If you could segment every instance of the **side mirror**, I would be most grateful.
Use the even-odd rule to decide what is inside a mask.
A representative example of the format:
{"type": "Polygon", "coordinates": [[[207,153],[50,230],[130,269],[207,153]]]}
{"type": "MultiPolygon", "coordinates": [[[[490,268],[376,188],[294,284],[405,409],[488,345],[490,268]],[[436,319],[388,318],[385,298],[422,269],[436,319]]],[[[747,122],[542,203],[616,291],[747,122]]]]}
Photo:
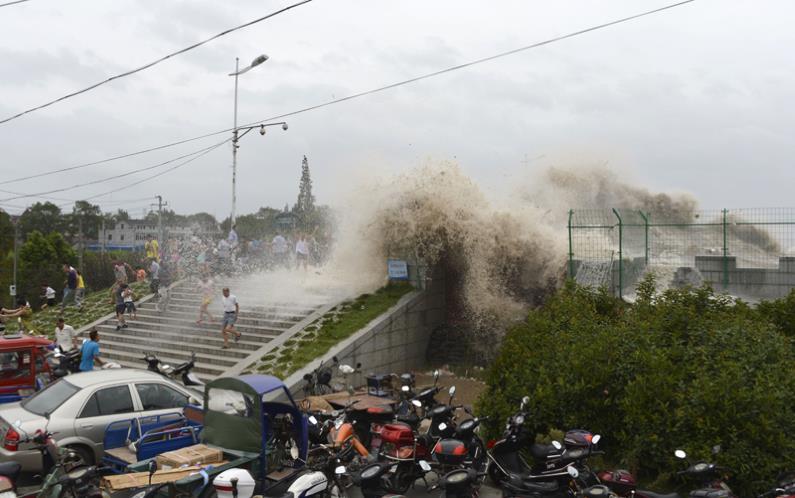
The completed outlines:
{"type": "Polygon", "coordinates": [[[294,445],[290,447],[290,454],[293,460],[297,460],[299,457],[299,449],[295,446],[294,445]]]}
{"type": "Polygon", "coordinates": [[[401,391],[407,393],[411,390],[410,389],[409,386],[405,385],[401,387],[401,391]]]}
{"type": "Polygon", "coordinates": [[[551,444],[557,450],[563,449],[561,443],[555,440],[553,440],[551,444]]]}
{"type": "Polygon", "coordinates": [[[421,408],[422,407],[422,403],[418,400],[415,399],[411,401],[412,405],[416,407],[421,408]]]}
{"type": "Polygon", "coordinates": [[[335,356],[333,356],[332,360],[335,364],[339,363],[339,361],[337,357],[335,356]]]}
{"type": "Polygon", "coordinates": [[[360,362],[357,362],[356,364],[356,368],[357,370],[361,369],[362,365],[360,362]]]}
{"type": "Polygon", "coordinates": [[[596,445],[600,441],[601,437],[599,434],[597,434],[592,437],[591,444],[596,445]]]}
{"type": "Polygon", "coordinates": [[[568,473],[571,477],[576,479],[579,475],[579,473],[577,469],[573,466],[571,466],[571,465],[567,467],[567,471],[568,473]]]}
{"type": "Polygon", "coordinates": [[[449,396],[452,398],[455,394],[456,390],[456,386],[454,385],[450,387],[449,392],[449,396]]]}
{"type": "Polygon", "coordinates": [[[157,462],[153,459],[151,460],[150,460],[147,466],[148,472],[151,480],[151,476],[156,472],[158,467],[157,462]]]}
{"type": "Polygon", "coordinates": [[[312,374],[310,373],[306,373],[308,374],[304,374],[303,379],[306,381],[311,381],[312,379],[312,374]]]}
{"type": "Polygon", "coordinates": [[[435,383],[438,381],[440,374],[439,370],[437,368],[435,371],[434,369],[433,375],[435,383]]]}
{"type": "Polygon", "coordinates": [[[522,399],[520,407],[520,410],[524,409],[525,406],[529,404],[530,400],[531,399],[527,396],[524,396],[522,399]]]}
{"type": "Polygon", "coordinates": [[[687,456],[686,452],[678,449],[674,453],[675,457],[679,458],[680,459],[685,459],[687,456]]]}
{"type": "Polygon", "coordinates": [[[713,455],[717,455],[721,450],[721,445],[714,445],[712,449],[712,453],[713,455]]]}

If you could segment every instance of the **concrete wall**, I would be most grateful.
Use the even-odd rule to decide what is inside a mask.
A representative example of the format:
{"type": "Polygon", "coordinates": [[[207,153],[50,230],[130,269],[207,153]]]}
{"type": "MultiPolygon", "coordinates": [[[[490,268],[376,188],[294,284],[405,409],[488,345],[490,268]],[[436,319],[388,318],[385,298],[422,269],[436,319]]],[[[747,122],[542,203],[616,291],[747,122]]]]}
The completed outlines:
{"type": "Polygon", "coordinates": [[[725,291],[733,295],[754,299],[766,299],[784,297],[795,287],[795,257],[780,257],[778,268],[738,268],[736,256],[727,256],[725,263],[723,256],[695,256],[695,263],[696,268],[705,282],[710,282],[716,290],[725,291]],[[728,278],[728,286],[724,289],[724,271],[728,278]]]}
{"type": "Polygon", "coordinates": [[[303,376],[318,366],[321,361],[328,362],[336,355],[341,362],[353,365],[361,363],[363,373],[353,376],[348,382],[353,385],[361,385],[365,383],[365,375],[370,372],[387,373],[393,372],[398,373],[423,367],[425,362],[427,348],[431,333],[434,329],[445,322],[445,305],[444,282],[440,280],[431,280],[424,290],[415,290],[402,297],[398,303],[352,336],[339,343],[321,358],[315,360],[285,380],[286,386],[299,397],[304,384],[303,376]]]}

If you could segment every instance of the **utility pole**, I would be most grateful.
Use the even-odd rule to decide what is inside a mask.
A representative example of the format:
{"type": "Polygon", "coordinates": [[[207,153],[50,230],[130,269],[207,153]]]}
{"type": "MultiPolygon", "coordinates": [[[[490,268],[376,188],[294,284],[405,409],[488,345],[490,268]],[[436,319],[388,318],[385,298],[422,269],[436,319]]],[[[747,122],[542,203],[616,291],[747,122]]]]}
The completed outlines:
{"type": "Polygon", "coordinates": [[[232,172],[232,206],[230,220],[230,230],[235,225],[236,203],[236,170],[238,142],[237,116],[238,114],[238,79],[240,71],[239,70],[239,58],[236,57],[235,81],[234,100],[234,117],[233,130],[232,151],[233,155],[232,172]]]}
{"type": "Polygon", "coordinates": [[[159,200],[157,205],[158,209],[158,244],[163,244],[163,238],[164,236],[162,222],[162,215],[163,207],[168,205],[168,203],[164,203],[161,195],[154,196],[159,200]]]}
{"type": "Polygon", "coordinates": [[[11,293],[10,293],[13,298],[17,295],[17,272],[18,250],[18,228],[19,218],[14,223],[14,250],[13,273],[13,288],[11,293]]]}
{"type": "Polygon", "coordinates": [[[82,217],[78,214],[79,238],[78,266],[82,272],[83,270],[83,255],[84,245],[83,236],[82,217]]]}

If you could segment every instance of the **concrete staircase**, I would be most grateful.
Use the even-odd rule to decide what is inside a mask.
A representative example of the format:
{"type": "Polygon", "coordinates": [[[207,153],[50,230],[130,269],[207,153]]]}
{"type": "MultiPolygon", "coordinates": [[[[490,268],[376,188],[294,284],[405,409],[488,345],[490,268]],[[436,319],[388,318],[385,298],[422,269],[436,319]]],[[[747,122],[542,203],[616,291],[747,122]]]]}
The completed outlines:
{"type": "Polygon", "coordinates": [[[312,315],[323,311],[327,302],[321,295],[302,299],[300,303],[259,300],[256,305],[247,304],[248,299],[235,290],[240,282],[227,280],[214,284],[218,291],[209,308],[215,323],[196,324],[201,297],[195,282],[180,282],[171,289],[167,309],[163,312],[157,311],[157,299],[153,298],[138,306],[137,320],[128,320],[128,328],[116,331],[116,319],[109,319],[96,326],[99,331],[103,358],[117,362],[126,367],[146,368],[146,363],[142,359],[146,353],[154,353],[162,362],[174,366],[190,359],[192,353],[196,354],[194,373],[205,381],[235,369],[254,354],[260,352],[272,341],[284,335],[292,335],[303,321],[312,315]],[[230,349],[222,350],[220,289],[227,285],[242,303],[236,329],[243,334],[237,345],[230,338],[230,349]]]}

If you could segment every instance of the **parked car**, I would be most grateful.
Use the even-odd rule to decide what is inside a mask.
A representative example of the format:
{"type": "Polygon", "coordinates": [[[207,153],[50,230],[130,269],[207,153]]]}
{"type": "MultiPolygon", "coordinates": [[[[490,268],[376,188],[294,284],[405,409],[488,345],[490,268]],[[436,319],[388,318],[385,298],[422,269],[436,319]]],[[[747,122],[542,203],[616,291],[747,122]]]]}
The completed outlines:
{"type": "Polygon", "coordinates": [[[34,472],[42,469],[41,453],[26,440],[34,435],[37,429],[46,429],[53,434],[61,447],[68,447],[76,453],[88,464],[99,462],[103,455],[103,440],[107,426],[113,422],[172,413],[180,413],[186,404],[200,404],[203,394],[185,387],[158,374],[149,371],[123,368],[100,370],[69,375],[51,384],[31,397],[20,402],[4,405],[0,411],[0,462],[15,461],[22,465],[23,471],[34,472]]]}

